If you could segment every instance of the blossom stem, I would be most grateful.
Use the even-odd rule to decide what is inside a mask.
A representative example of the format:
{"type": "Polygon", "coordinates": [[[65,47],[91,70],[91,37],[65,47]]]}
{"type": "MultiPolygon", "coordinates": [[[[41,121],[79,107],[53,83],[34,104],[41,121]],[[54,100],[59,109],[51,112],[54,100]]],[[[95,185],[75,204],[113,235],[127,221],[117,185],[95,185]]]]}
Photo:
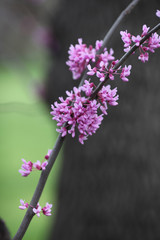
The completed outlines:
{"type": "Polygon", "coordinates": [[[115,31],[118,26],[126,16],[127,15],[131,13],[131,12],[138,3],[141,0],[133,0],[121,13],[114,23],[109,30],[103,40],[103,44],[101,48],[98,53],[100,54],[107,45],[111,37],[115,31]]]}
{"type": "MultiPolygon", "coordinates": [[[[131,13],[131,12],[138,3],[141,0],[133,0],[121,13],[117,19],[116,19],[114,23],[106,34],[103,40],[103,42],[102,46],[96,54],[97,55],[103,52],[103,50],[107,45],[111,37],[115,31],[116,29],[122,21],[126,16],[127,15],[131,13]]],[[[88,75],[87,76],[88,69],[86,68],[85,70],[79,86],[82,86],[88,75]]]]}
{"type": "MultiPolygon", "coordinates": [[[[47,167],[46,167],[45,171],[42,171],[39,181],[31,201],[30,204],[32,206],[36,207],[37,204],[42,193],[48,177],[54,163],[62,146],[65,139],[61,134],[59,134],[52,152],[49,158],[47,167]]],[[[13,238],[13,240],[21,240],[23,237],[34,215],[32,208],[29,206],[20,226],[16,234],[13,238]]],[[[130,50],[125,54],[122,57],[119,61],[112,69],[113,70],[117,70],[126,60],[139,46],[135,46],[137,45],[135,43],[130,50]]],[[[140,44],[141,44],[147,40],[152,34],[152,33],[157,32],[160,28],[160,22],[159,24],[155,26],[152,30],[148,32],[148,34],[141,39],[140,44]]],[[[109,78],[109,74],[108,73],[104,81],[100,83],[94,91],[90,98],[91,99],[95,98],[97,94],[105,83],[109,78]]]]}
{"type": "MultiPolygon", "coordinates": [[[[59,134],[52,152],[49,158],[47,167],[46,167],[45,171],[42,171],[40,178],[30,204],[32,206],[36,207],[42,193],[48,177],[50,172],[57,157],[59,153],[65,139],[65,137],[62,137],[62,134],[59,134]]],[[[13,238],[13,240],[21,240],[23,237],[34,215],[33,209],[29,206],[20,226],[16,234],[13,238]]],[[[107,43],[113,32],[120,22],[125,16],[125,15],[129,13],[138,2],[138,0],[134,0],[122,13],[119,17],[114,24],[115,26],[111,28],[109,32],[108,33],[108,38],[106,34],[105,40],[105,44],[107,43]]],[[[136,44],[125,54],[124,54],[117,64],[111,69],[113,70],[117,70],[126,60],[139,46],[136,46],[136,44]]],[[[109,78],[109,74],[107,74],[105,80],[99,84],[95,90],[94,91],[90,98],[91,99],[95,98],[97,94],[105,83],[109,78]]],[[[158,25],[154,27],[151,31],[149,31],[147,35],[141,39],[140,44],[141,44],[151,36],[151,34],[159,30],[160,28],[160,22],[158,25]]],[[[85,80],[86,76],[85,75],[85,79],[84,76],[81,81],[80,86],[82,85],[84,80],[85,80]]]]}
{"type": "MultiPolygon", "coordinates": [[[[118,62],[112,69],[113,71],[118,69],[126,60],[133,52],[135,52],[136,49],[140,47],[139,46],[147,40],[152,34],[152,33],[157,32],[160,28],[160,23],[158,24],[153,28],[141,39],[140,44],[138,47],[135,43],[132,47],[128,52],[124,54],[118,62]]],[[[93,92],[91,96],[90,95],[90,100],[95,98],[97,94],[101,89],[106,82],[107,82],[109,78],[109,74],[107,74],[104,81],[99,83],[95,90],[93,92]]]]}
{"type": "MultiPolygon", "coordinates": [[[[62,137],[61,134],[59,134],[54,147],[48,161],[48,165],[46,167],[45,171],[42,171],[39,181],[33,196],[31,201],[30,204],[31,206],[36,207],[40,197],[42,193],[46,182],[53,165],[62,146],[65,139],[65,137],[62,137]]],[[[32,208],[29,206],[20,226],[16,234],[13,238],[13,240],[21,240],[23,237],[34,215],[35,215],[32,208]]]]}

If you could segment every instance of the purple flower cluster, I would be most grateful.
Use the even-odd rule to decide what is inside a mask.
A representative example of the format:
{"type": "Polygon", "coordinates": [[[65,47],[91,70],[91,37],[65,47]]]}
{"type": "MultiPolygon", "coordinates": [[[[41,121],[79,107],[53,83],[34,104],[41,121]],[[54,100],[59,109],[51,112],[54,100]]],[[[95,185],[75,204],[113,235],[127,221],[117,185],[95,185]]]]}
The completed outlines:
{"type": "Polygon", "coordinates": [[[114,56],[112,56],[114,52],[113,51],[111,48],[109,53],[106,48],[105,48],[101,54],[97,55],[98,50],[102,47],[103,41],[101,41],[97,40],[95,44],[95,48],[92,46],[87,47],[87,45],[82,43],[82,39],[78,39],[78,44],[74,45],[76,46],[71,45],[68,52],[69,54],[69,60],[65,63],[69,66],[69,70],[72,72],[73,78],[74,79],[78,79],[81,75],[82,73],[89,63],[90,62],[95,62],[96,60],[96,58],[98,58],[97,62],[97,66],[99,66],[99,63],[102,61],[107,65],[109,61],[114,60],[114,56]]]}
{"type": "MultiPolygon", "coordinates": [[[[38,160],[34,163],[33,163],[30,161],[28,161],[28,162],[23,159],[22,158],[23,163],[21,168],[23,168],[18,171],[20,172],[22,176],[26,177],[27,176],[31,173],[32,170],[45,170],[47,165],[48,165],[48,161],[42,161],[42,163],[38,160]]],[[[47,205],[42,208],[37,202],[37,206],[35,208],[28,203],[25,203],[24,200],[21,199],[20,201],[21,205],[20,204],[19,209],[23,210],[29,207],[33,208],[33,212],[39,217],[40,217],[40,213],[41,211],[44,215],[49,216],[51,215],[51,212],[52,204],[47,203],[45,204],[47,205]]],[[[45,155],[44,159],[48,160],[53,150],[49,149],[47,154],[45,155]]]]}
{"type": "Polygon", "coordinates": [[[82,43],[82,39],[78,39],[78,43],[80,43],[75,45],[76,46],[71,45],[68,52],[69,54],[69,60],[65,63],[69,66],[69,70],[72,71],[73,77],[73,79],[78,79],[81,75],[82,71],[83,72],[87,65],[90,60],[93,60],[91,61],[95,62],[95,56],[96,52],[94,48],[91,46],[87,47],[87,45],[82,43]]]}
{"type": "MultiPolygon", "coordinates": [[[[97,88],[91,80],[85,80],[83,85],[78,88],[74,87],[72,91],[66,91],[67,96],[66,99],[59,97],[60,103],[56,102],[51,106],[52,110],[51,115],[53,115],[52,119],[57,121],[58,130],[63,138],[67,133],[74,137],[76,129],[79,131],[79,142],[83,145],[85,140],[87,140],[88,136],[96,132],[101,124],[104,115],[107,115],[108,105],[116,106],[119,98],[117,94],[117,88],[111,89],[111,85],[104,86],[107,79],[114,80],[114,75],[118,74],[123,81],[128,81],[128,77],[130,74],[132,66],[119,66],[121,61],[115,59],[113,55],[114,51],[111,48],[108,52],[106,47],[102,50],[103,41],[96,40],[95,47],[91,46],[87,47],[87,45],[82,43],[82,39],[78,39],[78,42],[75,46],[71,45],[68,52],[69,54],[69,59],[66,63],[71,71],[72,71],[73,79],[78,79],[86,67],[88,70],[87,75],[91,76],[96,75],[100,82],[97,88]],[[95,63],[93,67],[91,66],[95,63]]],[[[124,43],[124,51],[127,52],[131,49],[131,44],[135,44],[139,48],[140,54],[138,58],[143,62],[148,61],[149,57],[149,52],[154,52],[156,48],[160,48],[160,37],[155,31],[145,42],[141,43],[142,38],[147,35],[150,28],[143,24],[142,30],[142,34],[136,36],[132,35],[126,31],[122,31],[120,32],[122,40],[124,43]]],[[[34,163],[30,161],[28,162],[23,159],[22,169],[19,170],[22,176],[26,177],[30,174],[32,170],[45,170],[48,164],[48,160],[53,150],[48,150],[48,153],[46,154],[42,163],[38,160],[34,163]]],[[[47,216],[51,215],[52,204],[47,203],[42,209],[38,202],[36,207],[31,206],[29,203],[25,203],[21,198],[19,208],[23,210],[30,206],[35,214],[39,217],[41,212],[47,216]]],[[[157,10],[156,15],[160,18],[160,10],[157,10]]]]}
{"type": "MultiPolygon", "coordinates": [[[[96,40],[95,47],[91,46],[87,47],[87,45],[82,42],[82,39],[78,39],[78,43],[75,46],[71,45],[68,52],[69,54],[69,59],[66,63],[69,67],[70,71],[72,71],[73,79],[78,79],[86,67],[88,70],[86,75],[91,76],[96,75],[100,83],[97,90],[93,82],[90,80],[85,80],[84,85],[78,88],[74,87],[72,92],[66,91],[67,96],[66,99],[59,97],[60,103],[56,102],[52,105],[51,104],[53,118],[52,119],[57,121],[57,126],[60,128],[56,130],[61,133],[62,138],[68,133],[75,137],[75,129],[77,128],[79,132],[79,141],[82,145],[89,135],[93,135],[99,127],[103,119],[103,114],[107,115],[108,104],[113,106],[117,105],[118,96],[117,93],[117,88],[111,89],[110,85],[104,86],[107,79],[114,80],[115,74],[119,74],[119,76],[123,81],[127,82],[130,74],[132,65],[115,67],[119,60],[115,60],[113,48],[108,51],[106,47],[102,50],[103,41],[96,40]],[[95,93],[99,89],[101,89],[96,95],[95,93]],[[94,93],[95,96],[93,100],[94,93]]],[[[148,61],[149,56],[149,52],[154,52],[155,49],[160,47],[160,36],[155,32],[141,44],[142,38],[147,35],[150,28],[143,24],[142,30],[142,34],[136,36],[132,35],[126,31],[122,31],[120,32],[122,40],[124,43],[124,51],[127,52],[131,49],[131,45],[134,44],[138,47],[140,52],[139,59],[143,62],[148,61]]],[[[160,18],[160,11],[157,9],[156,15],[160,18]]]]}
{"type": "MultiPolygon", "coordinates": [[[[144,43],[140,45],[140,42],[143,37],[147,34],[150,28],[145,25],[144,24],[142,28],[142,32],[141,36],[139,35],[136,36],[132,35],[126,31],[122,31],[120,32],[122,41],[124,42],[124,51],[127,52],[131,49],[131,46],[132,42],[138,46],[139,46],[140,55],[139,55],[138,59],[142,61],[143,62],[148,61],[149,57],[149,53],[147,52],[152,52],[153,54],[155,49],[160,47],[160,37],[157,33],[153,33],[144,43]]],[[[159,11],[157,9],[157,16],[159,15],[159,11]]]]}
{"type": "Polygon", "coordinates": [[[160,18],[160,10],[157,10],[156,12],[156,16],[160,18]]]}
{"type": "MultiPolygon", "coordinates": [[[[113,55],[114,53],[113,49],[111,48],[108,53],[107,48],[104,48],[103,52],[100,54],[98,54],[98,50],[102,47],[103,41],[96,40],[95,49],[91,46],[87,47],[86,44],[82,44],[82,39],[78,39],[78,44],[74,45],[76,46],[71,45],[68,52],[69,54],[69,60],[65,63],[69,66],[69,70],[72,71],[73,79],[77,79],[79,78],[86,67],[88,68],[88,70],[87,74],[91,76],[95,75],[98,77],[100,81],[104,81],[107,74],[109,74],[109,78],[114,81],[114,74],[118,74],[118,71],[113,71],[112,68],[118,61],[119,60],[113,61],[115,59],[113,55]],[[95,67],[92,68],[90,62],[94,62],[96,61],[95,67]]],[[[120,73],[120,77],[123,81],[127,81],[129,80],[125,77],[130,75],[131,64],[128,67],[122,68],[122,72],[120,73]]],[[[117,69],[121,71],[121,68],[117,69]]]]}
{"type": "Polygon", "coordinates": [[[51,212],[52,204],[50,204],[47,202],[45,206],[42,208],[38,202],[37,205],[35,208],[28,203],[25,203],[24,200],[20,199],[20,202],[21,206],[20,204],[19,209],[23,210],[29,207],[29,206],[33,208],[33,211],[39,218],[40,216],[41,211],[44,215],[49,216],[51,215],[51,212]]]}
{"type": "Polygon", "coordinates": [[[100,62],[99,67],[100,68],[94,67],[92,70],[90,63],[87,67],[89,71],[86,73],[91,76],[95,74],[96,74],[97,78],[99,78],[99,81],[103,82],[104,81],[107,74],[109,74],[109,78],[110,80],[114,80],[114,74],[120,74],[120,78],[124,81],[128,81],[128,78],[127,78],[130,74],[131,67],[132,67],[131,65],[123,67],[124,68],[119,67],[118,70],[113,70],[113,66],[119,61],[117,59],[116,61],[112,61],[111,66],[108,68],[107,69],[108,62],[107,65],[102,61],[100,62]],[[118,73],[118,71],[119,71],[121,70],[121,73],[118,73]]]}
{"type": "Polygon", "coordinates": [[[90,98],[91,94],[95,87],[94,84],[86,80],[85,79],[84,85],[78,88],[74,87],[72,92],[66,91],[67,97],[65,100],[61,97],[59,99],[61,103],[55,102],[51,107],[53,111],[50,113],[53,115],[52,119],[58,121],[57,125],[61,128],[56,130],[61,133],[63,138],[67,133],[72,135],[72,137],[75,137],[75,128],[77,127],[79,134],[79,141],[82,145],[89,135],[91,135],[96,132],[100,125],[103,119],[103,115],[108,113],[106,112],[107,108],[107,103],[113,106],[117,105],[118,96],[116,88],[111,90],[110,86],[104,86],[98,94],[96,99],[91,100],[90,98]],[[102,112],[101,114],[98,112],[99,108],[102,112]]]}
{"type": "MultiPolygon", "coordinates": [[[[44,161],[42,163],[38,160],[34,163],[33,163],[30,161],[27,162],[26,160],[22,159],[23,164],[22,164],[21,168],[23,168],[19,170],[19,171],[23,177],[25,177],[29,175],[32,171],[33,169],[36,170],[45,170],[46,166],[48,165],[48,161],[44,161]]],[[[53,150],[48,150],[48,152],[46,156],[45,157],[46,160],[48,160],[49,157],[52,151],[53,150]]]]}

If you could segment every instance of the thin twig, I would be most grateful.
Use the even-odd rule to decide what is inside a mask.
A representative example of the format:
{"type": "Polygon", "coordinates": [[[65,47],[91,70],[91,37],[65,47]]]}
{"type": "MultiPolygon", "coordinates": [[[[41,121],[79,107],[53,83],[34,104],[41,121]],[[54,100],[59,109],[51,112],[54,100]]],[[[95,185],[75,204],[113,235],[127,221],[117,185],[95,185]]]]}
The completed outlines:
{"type": "MultiPolygon", "coordinates": [[[[133,52],[135,52],[136,49],[140,47],[135,44],[134,44],[130,50],[122,56],[120,60],[118,62],[112,69],[113,70],[117,70],[126,60],[133,52]]],[[[109,78],[109,74],[107,74],[105,79],[104,81],[99,83],[99,84],[94,91],[90,97],[90,99],[94,99],[99,91],[100,91],[102,87],[106,82],[109,78]]],[[[148,39],[152,34],[152,33],[157,32],[160,28],[160,23],[158,24],[154,27],[154,28],[149,31],[147,35],[142,38],[140,42],[140,45],[148,39]]]]}
{"type": "MultiPolygon", "coordinates": [[[[52,151],[52,153],[48,161],[48,164],[45,170],[46,171],[42,171],[39,181],[33,196],[31,201],[30,204],[31,206],[36,207],[37,204],[41,195],[48,177],[54,163],[62,146],[65,139],[65,137],[62,137],[60,133],[59,136],[58,136],[54,147],[52,151]]],[[[29,207],[19,228],[16,234],[13,239],[14,240],[21,240],[23,237],[34,215],[33,211],[31,207],[29,207]]]]}
{"type": "Polygon", "coordinates": [[[133,0],[121,13],[112,26],[107,33],[103,41],[103,43],[102,47],[99,52],[100,54],[102,51],[107,45],[111,37],[115,31],[118,26],[126,16],[127,15],[131,13],[131,12],[138,3],[141,0],[133,0]]]}
{"type": "MultiPolygon", "coordinates": [[[[59,135],[51,155],[49,159],[49,161],[45,171],[42,171],[42,173],[36,189],[30,204],[31,205],[35,207],[37,207],[36,206],[41,195],[48,177],[54,163],[62,146],[65,139],[65,137],[62,137],[60,133],[59,135]]],[[[31,221],[34,214],[31,207],[29,207],[19,228],[16,234],[13,239],[14,240],[21,240],[25,233],[31,221]]],[[[113,70],[115,70],[119,68],[126,60],[138,47],[136,45],[132,45],[134,46],[125,54],[122,57],[119,61],[114,67],[113,70]]],[[[141,44],[151,36],[151,34],[159,30],[160,28],[160,23],[152,29],[145,37],[144,36],[140,42],[140,44],[141,44]]],[[[106,80],[99,84],[93,93],[91,97],[93,99],[104,84],[108,79],[109,78],[107,74],[106,80]]]]}
{"type": "MultiPolygon", "coordinates": [[[[115,31],[116,29],[122,21],[126,16],[127,15],[131,13],[131,12],[138,3],[141,0],[133,0],[121,13],[114,23],[106,34],[103,40],[103,44],[99,51],[96,54],[96,55],[102,53],[104,48],[106,47],[111,37],[115,31]]],[[[85,69],[84,74],[83,72],[83,76],[80,82],[80,85],[78,86],[82,86],[88,75],[87,76],[88,69],[85,69]]]]}
{"type": "MultiPolygon", "coordinates": [[[[31,205],[34,207],[36,207],[42,193],[48,177],[51,170],[55,161],[62,146],[65,139],[65,137],[62,137],[61,134],[59,134],[51,155],[48,161],[48,164],[45,170],[46,171],[42,171],[39,181],[31,201],[30,204],[31,205]]],[[[109,31],[106,35],[103,41],[106,43],[104,45],[103,43],[102,49],[99,51],[103,51],[103,49],[112,35],[116,28],[126,15],[127,13],[128,15],[131,11],[139,1],[140,0],[135,0],[131,2],[131,3],[120,15],[113,25],[109,31]]],[[[34,215],[33,211],[31,207],[29,207],[16,234],[13,238],[13,240],[21,240],[23,237],[34,215]]],[[[131,53],[128,52],[127,58],[126,56],[125,58],[126,54],[123,56],[119,62],[119,64],[121,60],[122,64],[128,57],[131,53]]],[[[86,77],[87,76],[83,76],[79,86],[81,86],[83,83],[86,77]]],[[[115,70],[120,66],[116,65],[114,69],[115,70]]],[[[154,32],[158,30],[159,28],[158,29],[154,31],[154,32]]],[[[135,47],[135,49],[134,52],[136,49],[135,47]]]]}

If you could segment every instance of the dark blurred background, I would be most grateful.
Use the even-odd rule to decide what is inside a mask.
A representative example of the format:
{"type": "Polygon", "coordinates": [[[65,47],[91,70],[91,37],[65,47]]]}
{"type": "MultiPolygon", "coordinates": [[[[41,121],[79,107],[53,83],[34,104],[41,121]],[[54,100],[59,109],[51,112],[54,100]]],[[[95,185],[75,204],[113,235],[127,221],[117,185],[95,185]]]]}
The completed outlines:
{"type": "MultiPolygon", "coordinates": [[[[137,54],[130,57],[125,63],[133,65],[129,83],[124,83],[119,79],[110,83],[113,86],[117,85],[120,98],[118,107],[110,108],[107,116],[104,120],[101,127],[94,136],[90,137],[83,147],[74,139],[69,136],[65,142],[63,163],[58,198],[58,206],[55,224],[50,239],[59,240],[73,239],[80,240],[98,240],[122,240],[144,240],[160,239],[159,223],[160,219],[160,150],[159,146],[160,136],[160,96],[159,91],[160,87],[159,80],[159,56],[160,50],[158,49],[155,54],[150,54],[149,62],[144,64],[137,60],[137,54]]],[[[55,64],[51,68],[47,83],[47,100],[51,103],[60,95],[64,95],[65,89],[71,89],[74,84],[79,85],[76,81],[71,81],[71,74],[68,70],[64,62],[67,57],[67,52],[69,45],[77,43],[77,38],[82,37],[85,43],[90,44],[94,44],[97,39],[103,39],[106,32],[111,26],[120,13],[131,1],[127,0],[107,0],[92,0],[86,1],[62,0],[60,8],[53,18],[52,23],[52,27],[57,40],[59,43],[59,51],[55,53],[51,48],[52,59],[56,58],[55,64]]],[[[120,30],[127,30],[135,35],[140,34],[144,23],[151,27],[157,24],[159,20],[155,15],[156,10],[160,7],[158,0],[149,1],[141,0],[139,4],[130,15],[127,16],[114,33],[107,47],[112,47],[115,51],[115,57],[120,58],[123,53],[123,44],[119,35],[120,30]]]]}
{"type": "MultiPolygon", "coordinates": [[[[18,209],[20,199],[30,202],[39,177],[39,172],[32,173],[28,178],[22,178],[18,171],[22,164],[21,158],[33,161],[42,160],[48,150],[53,147],[56,138],[55,125],[51,119],[50,112],[43,100],[44,90],[44,80],[46,77],[50,63],[49,58],[49,52],[48,48],[51,43],[52,39],[49,26],[50,19],[56,10],[57,1],[24,0],[20,1],[1,0],[0,3],[0,94],[0,140],[1,144],[0,151],[0,218],[2,218],[8,227],[12,237],[14,236],[21,222],[25,212],[18,209]]],[[[53,204],[53,217],[48,217],[42,216],[34,219],[27,232],[24,239],[45,239],[49,230],[50,223],[54,221],[55,211],[57,203],[57,184],[60,166],[61,158],[59,158],[52,172],[40,202],[42,207],[47,201],[53,204]]]]}

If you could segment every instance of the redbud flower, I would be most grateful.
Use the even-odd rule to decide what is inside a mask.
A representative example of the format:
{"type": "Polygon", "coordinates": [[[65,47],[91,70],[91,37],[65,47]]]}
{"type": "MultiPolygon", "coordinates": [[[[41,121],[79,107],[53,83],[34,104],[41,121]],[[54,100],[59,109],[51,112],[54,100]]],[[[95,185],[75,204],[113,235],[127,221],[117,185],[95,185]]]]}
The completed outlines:
{"type": "Polygon", "coordinates": [[[103,65],[105,65],[106,69],[109,63],[109,61],[113,61],[114,59],[114,55],[113,57],[114,52],[112,48],[111,48],[109,52],[108,53],[107,48],[105,48],[101,54],[97,56],[98,58],[98,60],[96,66],[99,67],[101,62],[103,62],[103,65]]]}
{"type": "Polygon", "coordinates": [[[128,30],[124,31],[120,31],[122,41],[124,42],[124,47],[127,48],[130,46],[131,42],[131,34],[126,31],[128,30]]]}
{"type": "Polygon", "coordinates": [[[39,202],[36,207],[37,208],[33,208],[33,212],[39,217],[40,217],[41,207],[39,204],[39,202]]]}
{"type": "Polygon", "coordinates": [[[160,10],[157,10],[156,12],[156,16],[160,18],[160,10]]]}
{"type": "Polygon", "coordinates": [[[127,68],[126,64],[125,67],[122,68],[122,73],[121,71],[120,78],[124,81],[128,81],[128,78],[126,78],[130,75],[130,71],[132,67],[130,64],[127,68]]]}
{"type": "Polygon", "coordinates": [[[45,155],[45,159],[48,160],[51,154],[52,150],[53,149],[49,149],[47,155],[45,155]]]}
{"type": "MultiPolygon", "coordinates": [[[[113,76],[114,72],[111,67],[109,70],[109,78],[112,80],[114,80],[114,74],[113,76]]],[[[115,72],[116,72],[116,71],[115,70],[115,72]]]]}
{"type": "Polygon", "coordinates": [[[41,205],[40,207],[39,202],[36,207],[37,208],[33,208],[33,206],[29,205],[28,203],[24,203],[24,200],[21,199],[20,201],[21,205],[18,207],[22,210],[23,210],[29,207],[29,206],[34,209],[33,210],[33,211],[39,218],[40,216],[40,212],[43,212],[44,215],[49,216],[51,215],[51,212],[52,204],[50,204],[47,202],[45,207],[41,208],[41,205]]]}
{"type": "Polygon", "coordinates": [[[24,203],[24,202],[21,198],[20,200],[21,206],[18,207],[22,210],[23,210],[29,207],[29,204],[28,203],[24,203]]]}
{"type": "MultiPolygon", "coordinates": [[[[52,106],[51,104],[53,118],[52,119],[57,121],[57,125],[61,128],[56,130],[61,133],[63,137],[68,133],[75,137],[75,128],[77,128],[79,132],[79,141],[82,145],[89,135],[91,135],[96,132],[100,125],[103,119],[104,112],[106,115],[107,106],[107,102],[105,103],[103,102],[107,101],[111,104],[111,96],[109,96],[109,92],[111,93],[111,89],[103,92],[103,96],[98,94],[97,99],[90,100],[88,97],[91,95],[93,88],[95,88],[94,83],[84,80],[84,85],[78,88],[74,87],[71,92],[66,91],[67,95],[68,95],[66,99],[60,98],[59,97],[60,103],[56,102],[52,106]],[[103,114],[99,114],[99,108],[103,113],[103,114]],[[107,95],[105,98],[105,93],[107,95]]],[[[116,102],[116,94],[112,94],[112,102],[116,102]]],[[[111,105],[116,105],[115,103],[111,105]]]]}
{"type": "Polygon", "coordinates": [[[153,50],[160,47],[160,37],[157,33],[153,33],[152,35],[148,40],[148,50],[152,52],[156,52],[153,50]]]}
{"type": "Polygon", "coordinates": [[[97,68],[95,67],[92,69],[90,64],[88,64],[87,67],[89,71],[88,70],[87,74],[92,76],[93,75],[97,72],[97,68]]]}
{"type": "Polygon", "coordinates": [[[136,46],[139,46],[140,44],[141,36],[139,35],[135,36],[137,37],[133,36],[132,37],[132,41],[136,43],[136,46]]]}
{"type": "Polygon", "coordinates": [[[23,159],[22,160],[24,164],[23,163],[21,168],[23,168],[18,171],[21,173],[21,175],[25,177],[29,175],[32,170],[33,163],[31,161],[27,162],[23,159]]]}
{"type": "Polygon", "coordinates": [[[37,162],[33,163],[33,167],[38,170],[45,170],[45,169],[48,164],[48,162],[46,161],[41,164],[41,163],[38,159],[37,162]]]}
{"type": "MultiPolygon", "coordinates": [[[[123,31],[120,32],[122,40],[124,43],[124,51],[127,52],[131,49],[131,40],[137,45],[135,46],[139,46],[140,56],[137,58],[143,62],[148,61],[149,57],[149,55],[147,51],[154,52],[155,49],[160,47],[160,37],[157,33],[153,33],[147,40],[140,45],[140,42],[142,38],[143,37],[147,34],[150,28],[145,25],[143,25],[142,29],[142,33],[140,37],[140,35],[134,36],[133,34],[131,38],[131,34],[123,31]]],[[[158,10],[157,10],[156,14],[159,18],[160,15],[160,11],[158,10]]]]}
{"type": "Polygon", "coordinates": [[[51,212],[52,204],[50,204],[47,202],[45,207],[42,208],[42,211],[44,215],[49,216],[51,215],[51,212]]]}
{"type": "Polygon", "coordinates": [[[53,116],[53,120],[55,120],[59,123],[57,125],[61,127],[60,129],[57,129],[57,131],[62,133],[62,137],[66,135],[68,133],[67,132],[72,135],[73,138],[75,135],[75,127],[77,127],[79,131],[80,135],[79,141],[83,144],[83,140],[87,138],[88,135],[92,135],[99,127],[100,124],[102,120],[103,119],[101,115],[99,117],[97,111],[99,107],[99,105],[96,100],[89,100],[85,97],[81,95],[81,91],[85,93],[86,91],[86,95],[89,95],[92,91],[93,85],[91,84],[87,81],[85,81],[85,85],[78,89],[74,87],[70,94],[66,93],[69,95],[69,99],[70,98],[72,94],[73,101],[73,105],[69,100],[68,102],[68,97],[63,101],[60,99],[62,102],[60,103],[55,102],[54,105],[51,106],[53,111],[51,113],[53,116]],[[66,122],[68,126],[66,127],[63,126],[66,122]]]}
{"type": "Polygon", "coordinates": [[[141,36],[143,37],[144,36],[147,34],[150,28],[151,27],[147,27],[147,25],[143,25],[142,29],[143,31],[141,36]]]}
{"type": "Polygon", "coordinates": [[[114,88],[113,91],[110,87],[110,85],[106,85],[108,86],[103,86],[101,90],[98,93],[99,101],[103,104],[100,107],[100,108],[103,113],[103,114],[107,115],[107,114],[106,110],[108,109],[107,102],[110,105],[114,106],[118,105],[117,101],[119,98],[119,96],[115,94],[117,94],[117,88],[114,88]]]}
{"type": "MultiPolygon", "coordinates": [[[[88,47],[87,46],[87,45],[82,43],[82,39],[78,39],[78,44],[74,45],[76,46],[71,45],[68,52],[69,54],[69,60],[65,63],[69,66],[69,70],[72,71],[73,79],[78,79],[81,75],[81,74],[84,70],[91,59],[94,63],[95,59],[96,51],[92,46],[88,47]]],[[[101,44],[100,42],[98,43],[97,41],[97,50],[100,46],[101,44]]]]}
{"type": "Polygon", "coordinates": [[[98,71],[97,70],[96,75],[99,79],[101,82],[105,80],[105,74],[98,71]]]}
{"type": "Polygon", "coordinates": [[[96,51],[98,51],[102,46],[103,42],[104,41],[100,40],[101,41],[97,40],[95,46],[96,51]]]}
{"type": "Polygon", "coordinates": [[[141,54],[140,55],[138,58],[140,60],[144,63],[146,61],[148,61],[149,55],[146,51],[143,55],[143,53],[141,54]]]}
{"type": "Polygon", "coordinates": [[[81,90],[85,92],[86,96],[90,96],[93,90],[94,84],[93,83],[86,80],[85,79],[83,86],[81,86],[81,90]]]}
{"type": "MultiPolygon", "coordinates": [[[[72,72],[73,78],[74,79],[78,79],[81,75],[84,70],[87,66],[88,64],[88,75],[94,75],[96,72],[96,67],[98,67],[102,60],[106,66],[107,67],[109,61],[114,60],[114,58],[113,53],[114,53],[113,49],[110,49],[109,53],[106,48],[102,51],[104,52],[98,55],[97,51],[102,47],[103,41],[101,41],[97,40],[95,44],[95,48],[92,46],[87,47],[87,45],[82,43],[82,39],[78,39],[78,44],[74,45],[76,46],[71,45],[68,52],[69,54],[69,60],[65,63],[69,66],[69,70],[72,72]],[[95,68],[91,69],[89,62],[95,62],[96,57],[98,58],[97,63],[95,68]]],[[[101,76],[101,80],[102,82],[102,78],[101,76]]]]}

